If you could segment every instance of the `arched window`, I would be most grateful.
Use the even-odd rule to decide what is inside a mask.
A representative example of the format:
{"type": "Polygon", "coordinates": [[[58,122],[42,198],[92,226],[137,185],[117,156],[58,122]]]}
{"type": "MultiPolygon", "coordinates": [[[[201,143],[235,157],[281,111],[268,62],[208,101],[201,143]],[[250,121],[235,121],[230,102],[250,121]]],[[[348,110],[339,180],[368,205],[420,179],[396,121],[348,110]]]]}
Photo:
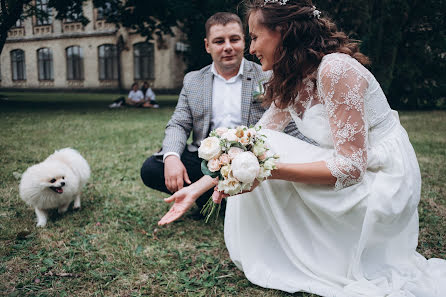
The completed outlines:
{"type": "Polygon", "coordinates": [[[24,51],[20,49],[10,51],[11,57],[12,81],[13,80],[26,80],[26,72],[25,59],[25,55],[24,51]]]}
{"type": "Polygon", "coordinates": [[[99,46],[98,50],[99,72],[99,80],[118,80],[118,60],[117,49],[116,45],[110,44],[106,44],[99,46]]]}
{"type": "Polygon", "coordinates": [[[145,43],[140,43],[134,44],[134,48],[133,52],[134,56],[134,78],[142,80],[149,80],[154,79],[154,45],[151,43],[147,43],[143,42],[145,43]]]}
{"type": "Polygon", "coordinates": [[[83,56],[82,49],[78,46],[72,46],[67,48],[66,49],[67,71],[67,79],[70,80],[83,80],[84,78],[83,61],[83,56]]]}
{"type": "Polygon", "coordinates": [[[54,79],[53,70],[53,59],[52,50],[48,48],[42,48],[37,50],[38,66],[38,74],[39,80],[52,80],[54,79]]]}
{"type": "Polygon", "coordinates": [[[52,12],[51,8],[48,7],[48,4],[49,0],[36,0],[36,8],[42,12],[38,15],[36,15],[36,24],[39,25],[47,25],[52,24],[52,18],[51,14],[52,12]]]}

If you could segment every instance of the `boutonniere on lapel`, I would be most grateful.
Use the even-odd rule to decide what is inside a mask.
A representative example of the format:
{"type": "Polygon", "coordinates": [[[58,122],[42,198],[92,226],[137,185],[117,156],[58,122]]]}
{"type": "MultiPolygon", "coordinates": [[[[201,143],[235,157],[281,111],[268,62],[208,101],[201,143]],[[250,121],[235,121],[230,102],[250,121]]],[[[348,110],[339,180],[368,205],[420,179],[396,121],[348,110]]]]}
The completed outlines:
{"type": "Polygon", "coordinates": [[[253,98],[253,102],[263,102],[264,98],[265,89],[264,86],[264,80],[259,80],[252,94],[253,98]]]}

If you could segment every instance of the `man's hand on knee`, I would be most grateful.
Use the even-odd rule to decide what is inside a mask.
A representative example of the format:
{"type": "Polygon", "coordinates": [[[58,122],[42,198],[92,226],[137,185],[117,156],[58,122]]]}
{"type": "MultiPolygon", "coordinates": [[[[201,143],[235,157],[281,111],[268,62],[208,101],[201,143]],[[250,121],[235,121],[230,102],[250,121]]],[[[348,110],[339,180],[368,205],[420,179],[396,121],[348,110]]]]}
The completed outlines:
{"type": "Polygon", "coordinates": [[[183,163],[178,157],[174,155],[169,155],[164,161],[164,170],[165,184],[168,190],[173,193],[183,188],[184,182],[191,184],[187,171],[183,163]]]}

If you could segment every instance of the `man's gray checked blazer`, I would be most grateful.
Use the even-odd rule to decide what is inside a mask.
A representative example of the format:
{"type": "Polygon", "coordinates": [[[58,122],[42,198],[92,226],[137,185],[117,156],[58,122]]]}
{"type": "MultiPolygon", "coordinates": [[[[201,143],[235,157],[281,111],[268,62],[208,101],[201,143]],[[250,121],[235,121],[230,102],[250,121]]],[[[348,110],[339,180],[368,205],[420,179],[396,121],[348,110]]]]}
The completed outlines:
{"type": "MultiPolygon", "coordinates": [[[[193,142],[186,147],[191,152],[197,151],[202,140],[207,137],[210,131],[212,108],[212,89],[214,76],[211,70],[211,64],[199,70],[190,72],[184,78],[183,85],[175,111],[167,125],[165,131],[165,137],[163,141],[162,150],[154,155],[161,156],[168,152],[175,152],[181,156],[186,146],[186,142],[191,132],[193,132],[193,142]]],[[[242,78],[242,100],[241,105],[242,125],[248,126],[253,125],[259,120],[265,111],[265,108],[261,106],[261,102],[254,100],[253,94],[260,81],[268,81],[270,73],[262,71],[261,66],[253,62],[245,60],[242,78]]],[[[295,127],[293,122],[286,128],[285,132],[292,135],[310,142],[311,140],[306,139],[295,127]]]]}

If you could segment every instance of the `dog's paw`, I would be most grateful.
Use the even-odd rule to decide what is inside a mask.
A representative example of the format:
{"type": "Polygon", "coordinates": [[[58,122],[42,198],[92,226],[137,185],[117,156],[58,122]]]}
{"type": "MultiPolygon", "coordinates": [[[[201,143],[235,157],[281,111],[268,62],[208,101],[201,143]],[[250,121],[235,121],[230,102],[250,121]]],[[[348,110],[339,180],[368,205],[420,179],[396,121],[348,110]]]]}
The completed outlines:
{"type": "Polygon", "coordinates": [[[45,228],[43,227],[45,227],[47,222],[45,221],[39,221],[36,226],[37,227],[45,228]]]}
{"type": "Polygon", "coordinates": [[[74,203],[73,206],[73,210],[79,210],[81,207],[81,203],[79,198],[77,198],[74,203]]]}

